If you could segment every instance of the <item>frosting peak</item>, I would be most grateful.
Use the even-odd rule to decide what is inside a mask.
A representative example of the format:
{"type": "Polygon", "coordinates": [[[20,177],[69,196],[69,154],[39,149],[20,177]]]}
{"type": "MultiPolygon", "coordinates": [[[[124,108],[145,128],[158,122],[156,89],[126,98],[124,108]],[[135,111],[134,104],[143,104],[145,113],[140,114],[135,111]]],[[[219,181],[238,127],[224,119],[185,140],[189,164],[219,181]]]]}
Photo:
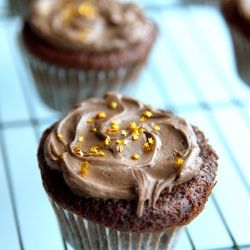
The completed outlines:
{"type": "Polygon", "coordinates": [[[123,49],[140,42],[147,38],[153,30],[153,23],[145,17],[142,9],[134,3],[121,3],[114,0],[53,0],[36,0],[33,4],[30,13],[29,21],[32,28],[37,34],[48,42],[62,49],[70,51],[99,52],[104,52],[117,49],[123,49]]]}
{"type": "Polygon", "coordinates": [[[106,199],[138,199],[137,215],[142,216],[145,201],[148,201],[150,206],[154,206],[159,196],[162,192],[170,191],[172,187],[188,180],[197,175],[202,161],[199,157],[199,149],[193,129],[186,121],[173,115],[172,113],[150,107],[128,97],[108,92],[103,99],[91,98],[75,106],[63,119],[58,122],[46,140],[44,148],[46,160],[52,168],[62,172],[65,180],[72,192],[79,196],[106,199]]]}

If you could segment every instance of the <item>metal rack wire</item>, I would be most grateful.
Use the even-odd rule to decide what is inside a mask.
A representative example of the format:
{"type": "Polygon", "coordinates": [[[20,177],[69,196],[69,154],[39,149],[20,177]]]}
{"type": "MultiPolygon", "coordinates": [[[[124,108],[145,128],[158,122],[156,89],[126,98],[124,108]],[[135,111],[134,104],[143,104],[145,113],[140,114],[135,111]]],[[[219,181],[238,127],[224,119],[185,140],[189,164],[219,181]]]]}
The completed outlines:
{"type": "MultiPolygon", "coordinates": [[[[160,108],[168,109],[183,117],[203,130],[220,157],[219,164],[218,183],[202,214],[186,227],[177,246],[177,250],[196,249],[250,249],[250,171],[248,158],[250,135],[250,87],[240,80],[235,69],[234,57],[229,32],[218,10],[204,6],[177,5],[167,6],[149,4],[147,8],[148,13],[158,24],[160,28],[160,36],[151,55],[149,62],[143,73],[131,92],[127,94],[160,108]]],[[[39,139],[43,130],[57,120],[61,115],[47,107],[40,99],[28,70],[23,62],[17,40],[22,22],[21,18],[8,12],[6,1],[0,0],[0,7],[0,191],[1,206],[0,221],[0,249],[70,249],[63,241],[54,215],[41,184],[36,158],[36,151],[39,139]]]]}

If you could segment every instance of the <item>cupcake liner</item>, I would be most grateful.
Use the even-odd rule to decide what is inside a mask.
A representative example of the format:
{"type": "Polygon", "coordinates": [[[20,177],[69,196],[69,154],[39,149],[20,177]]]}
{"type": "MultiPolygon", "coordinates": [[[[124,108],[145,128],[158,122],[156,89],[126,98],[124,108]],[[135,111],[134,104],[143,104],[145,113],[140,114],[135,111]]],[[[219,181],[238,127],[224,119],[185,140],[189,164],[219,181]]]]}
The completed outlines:
{"type": "Polygon", "coordinates": [[[115,70],[90,70],[86,71],[72,68],[61,67],[44,61],[31,54],[26,50],[24,54],[32,73],[39,94],[42,100],[50,107],[56,110],[65,112],[75,104],[89,97],[101,97],[108,91],[113,91],[122,93],[128,91],[136,80],[141,70],[145,64],[145,61],[140,63],[125,67],[122,67],[115,70]]]}
{"type": "Polygon", "coordinates": [[[243,81],[250,85],[250,40],[246,37],[239,31],[235,28],[234,27],[230,27],[234,49],[235,57],[236,61],[236,65],[239,75],[243,81]]]}
{"type": "Polygon", "coordinates": [[[96,250],[100,249],[111,250],[153,250],[174,249],[179,237],[183,227],[177,227],[169,229],[163,232],[157,233],[135,233],[137,232],[129,233],[121,232],[106,227],[102,225],[96,224],[81,217],[68,211],[54,201],[50,198],[49,198],[52,206],[55,212],[58,219],[62,234],[67,243],[69,243],[74,249],[78,250],[82,249],[87,250],[91,249],[96,250]]]}

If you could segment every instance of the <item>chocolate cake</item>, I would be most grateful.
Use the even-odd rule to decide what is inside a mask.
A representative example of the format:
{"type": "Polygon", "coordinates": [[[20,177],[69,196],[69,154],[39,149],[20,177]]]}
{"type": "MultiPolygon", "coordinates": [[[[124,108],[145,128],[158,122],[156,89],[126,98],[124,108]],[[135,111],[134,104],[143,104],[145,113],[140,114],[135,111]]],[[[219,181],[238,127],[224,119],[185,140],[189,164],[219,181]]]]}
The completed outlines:
{"type": "Polygon", "coordinates": [[[113,0],[57,0],[53,1],[41,0],[34,0],[32,4],[28,15],[24,22],[20,37],[22,49],[30,67],[39,93],[43,101],[54,109],[65,112],[74,104],[90,96],[100,97],[109,90],[121,92],[135,82],[147,60],[150,51],[156,39],[158,32],[156,24],[145,16],[143,9],[134,3],[125,3],[113,0]]]}
{"type": "Polygon", "coordinates": [[[232,39],[234,52],[236,61],[236,65],[238,73],[242,80],[249,84],[250,84],[250,70],[249,72],[250,64],[250,59],[249,61],[250,53],[250,2],[247,0],[223,0],[221,3],[221,11],[224,18],[230,30],[232,39]]]}
{"type": "MultiPolygon", "coordinates": [[[[61,120],[45,131],[42,137],[38,152],[38,160],[44,187],[49,196],[61,224],[64,237],[70,241],[66,231],[70,226],[65,223],[68,213],[77,217],[76,221],[83,220],[116,232],[124,233],[132,237],[134,233],[142,235],[157,235],[156,239],[158,247],[152,247],[148,249],[161,249],[158,243],[164,239],[166,250],[176,230],[189,223],[203,210],[210,194],[216,182],[217,164],[218,157],[199,129],[190,125],[184,120],[175,116],[170,112],[156,109],[125,96],[108,93],[101,99],[91,98],[77,105],[61,120]]],[[[82,231],[81,226],[75,221],[77,230],[82,231]]]]}

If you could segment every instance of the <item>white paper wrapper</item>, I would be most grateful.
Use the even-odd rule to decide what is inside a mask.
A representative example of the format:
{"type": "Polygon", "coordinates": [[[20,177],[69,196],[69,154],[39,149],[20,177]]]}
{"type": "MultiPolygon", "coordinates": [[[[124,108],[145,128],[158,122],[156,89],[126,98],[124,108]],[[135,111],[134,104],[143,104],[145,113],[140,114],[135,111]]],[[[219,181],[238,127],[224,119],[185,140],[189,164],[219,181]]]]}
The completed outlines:
{"type": "Polygon", "coordinates": [[[74,105],[79,102],[80,102],[89,97],[101,97],[108,91],[112,91],[122,93],[130,90],[137,78],[141,70],[145,63],[133,65],[126,67],[124,67],[114,70],[85,71],[72,68],[66,68],[50,64],[34,56],[26,50],[21,41],[21,45],[23,49],[23,54],[31,70],[39,94],[42,100],[50,107],[56,110],[64,112],[69,110],[74,105]]]}
{"type": "Polygon", "coordinates": [[[75,250],[126,250],[157,250],[174,249],[177,242],[180,234],[182,230],[182,227],[178,227],[171,229],[165,231],[160,233],[125,233],[110,229],[103,226],[94,223],[84,219],[66,210],[52,200],[50,198],[50,201],[58,219],[61,230],[64,238],[66,242],[70,244],[75,250]]]}
{"type": "Polygon", "coordinates": [[[250,40],[245,37],[244,35],[235,28],[234,27],[230,27],[234,49],[235,55],[236,65],[239,75],[243,81],[249,85],[250,85],[250,40]]]}

